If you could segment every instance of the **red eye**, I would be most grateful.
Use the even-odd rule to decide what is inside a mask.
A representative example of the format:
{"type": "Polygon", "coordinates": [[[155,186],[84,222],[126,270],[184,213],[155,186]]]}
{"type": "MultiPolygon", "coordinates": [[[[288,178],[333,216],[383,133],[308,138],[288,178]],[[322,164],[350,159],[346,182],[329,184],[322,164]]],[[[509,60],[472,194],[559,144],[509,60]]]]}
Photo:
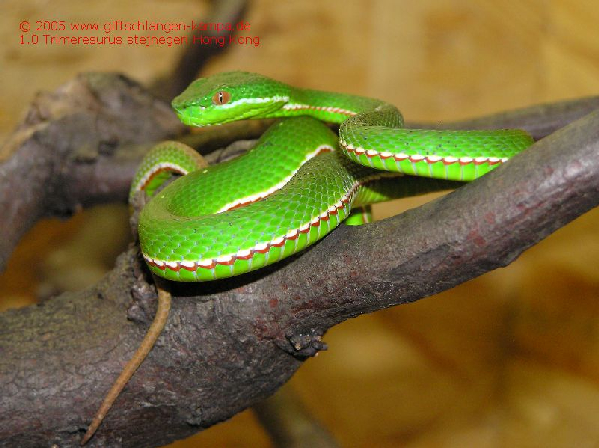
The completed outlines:
{"type": "Polygon", "coordinates": [[[217,105],[221,105],[226,104],[231,100],[231,95],[229,92],[225,91],[219,91],[214,94],[214,95],[212,99],[213,104],[217,105]]]}

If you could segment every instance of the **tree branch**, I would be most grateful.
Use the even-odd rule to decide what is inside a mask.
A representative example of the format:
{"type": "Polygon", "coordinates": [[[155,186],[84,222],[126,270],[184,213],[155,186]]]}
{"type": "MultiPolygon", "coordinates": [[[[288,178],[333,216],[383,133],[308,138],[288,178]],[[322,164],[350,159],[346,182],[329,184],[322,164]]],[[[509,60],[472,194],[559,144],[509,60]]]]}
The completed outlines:
{"type": "Polygon", "coordinates": [[[338,448],[338,444],[330,434],[307,411],[301,404],[299,399],[290,387],[283,387],[268,399],[254,405],[253,410],[263,427],[267,430],[272,439],[273,445],[279,448],[338,448]]]}
{"type": "MultiPolygon", "coordinates": [[[[188,132],[167,103],[157,99],[139,84],[119,74],[87,73],[78,76],[54,92],[38,94],[30,107],[26,117],[0,149],[0,225],[2,236],[0,243],[0,272],[5,268],[7,260],[19,239],[39,218],[47,216],[68,216],[83,207],[106,202],[126,202],[132,177],[143,156],[155,142],[182,136],[188,132]]],[[[228,144],[241,138],[256,138],[266,129],[268,122],[252,122],[212,128],[186,138],[194,144],[203,146],[205,151],[228,144]]]]}
{"type": "Polygon", "coordinates": [[[472,130],[481,129],[519,128],[525,130],[531,134],[535,140],[539,140],[572,122],[594,111],[599,109],[599,96],[590,96],[588,97],[543,104],[514,110],[496,113],[476,118],[444,123],[429,123],[407,122],[406,127],[412,128],[447,129],[468,129],[472,130]]]}
{"type": "MultiPolygon", "coordinates": [[[[594,112],[546,138],[483,178],[435,201],[401,215],[363,227],[342,226],[314,247],[279,265],[225,281],[200,284],[171,284],[174,304],[164,334],[117,401],[89,446],[156,447],[189,435],[228,418],[276,391],[301,365],[306,358],[325,348],[321,338],[327,329],[351,317],[430,296],[513,261],[523,251],[578,216],[597,205],[599,196],[599,112],[594,112]]],[[[0,382],[3,391],[0,409],[0,446],[76,446],[108,388],[137,346],[155,313],[155,296],[136,248],[131,246],[101,283],[83,292],[64,294],[41,305],[0,314],[0,382]]],[[[80,102],[77,112],[58,114],[58,120],[27,120],[31,128],[21,127],[22,139],[0,169],[0,202],[8,217],[1,217],[3,230],[10,222],[23,226],[43,215],[71,209],[74,204],[97,200],[98,196],[123,198],[138,155],[129,155],[129,165],[116,174],[102,173],[121,146],[161,139],[183,130],[163,103],[147,102],[137,85],[113,74],[102,89],[95,74],[78,78],[90,91],[73,90],[96,105],[91,111],[80,102]],[[66,174],[64,169],[81,170],[69,151],[88,147],[92,154],[86,168],[96,173],[87,183],[102,182],[102,187],[79,185],[81,191],[66,191],[57,187],[57,178],[68,183],[81,174],[66,174]],[[27,165],[23,159],[34,155],[41,160],[27,165]],[[17,185],[31,176],[28,189],[17,185]],[[114,140],[110,151],[97,151],[114,140]]],[[[550,129],[591,107],[587,101],[569,104],[566,119],[555,105],[544,115],[550,129]]],[[[2,243],[2,256],[6,258],[12,246],[2,243]]],[[[20,231],[9,230],[14,245],[20,231]]]]}

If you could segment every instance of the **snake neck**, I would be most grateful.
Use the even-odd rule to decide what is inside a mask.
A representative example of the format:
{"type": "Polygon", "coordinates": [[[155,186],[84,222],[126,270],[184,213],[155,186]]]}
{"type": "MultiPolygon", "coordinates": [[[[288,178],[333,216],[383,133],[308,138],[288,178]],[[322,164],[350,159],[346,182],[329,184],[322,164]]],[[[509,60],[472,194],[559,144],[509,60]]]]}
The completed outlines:
{"type": "Polygon", "coordinates": [[[279,117],[300,116],[311,116],[325,122],[336,123],[341,123],[350,117],[363,112],[366,112],[386,103],[380,100],[363,97],[355,95],[325,92],[316,90],[298,88],[293,90],[288,103],[275,114],[279,117]]]}

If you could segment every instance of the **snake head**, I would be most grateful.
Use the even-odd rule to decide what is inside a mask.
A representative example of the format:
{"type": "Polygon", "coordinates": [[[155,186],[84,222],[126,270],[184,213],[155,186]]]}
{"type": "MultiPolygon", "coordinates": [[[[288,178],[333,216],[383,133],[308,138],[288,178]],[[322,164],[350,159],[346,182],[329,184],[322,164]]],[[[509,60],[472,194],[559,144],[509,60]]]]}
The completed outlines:
{"type": "Polygon", "coordinates": [[[277,113],[289,100],[291,88],[287,85],[258,74],[237,71],[221,73],[210,77],[197,79],[182,93],[173,100],[172,105],[176,111],[181,121],[188,125],[201,126],[215,125],[250,118],[269,118],[278,116],[277,113]]]}

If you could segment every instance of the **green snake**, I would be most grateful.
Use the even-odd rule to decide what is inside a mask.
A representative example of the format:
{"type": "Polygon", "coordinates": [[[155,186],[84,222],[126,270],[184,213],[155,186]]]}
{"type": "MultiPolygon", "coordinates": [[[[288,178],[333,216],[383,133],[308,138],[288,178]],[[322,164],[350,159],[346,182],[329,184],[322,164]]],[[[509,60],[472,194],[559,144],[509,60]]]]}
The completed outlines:
{"type": "MultiPolygon", "coordinates": [[[[440,131],[404,129],[402,115],[395,107],[382,101],[351,95],[295,88],[260,75],[242,72],[231,72],[197,80],[172,103],[183,123],[196,126],[216,125],[242,119],[287,117],[271,127],[248,153],[232,161],[209,167],[192,148],[177,142],[162,142],[146,155],[132,183],[130,199],[143,189],[151,198],[140,213],[138,231],[143,257],[154,274],[174,281],[206,281],[237,275],[268,265],[298,252],[327,235],[350,215],[351,209],[390,199],[456,187],[455,181],[472,181],[532,144],[532,137],[520,130],[471,131],[440,131]],[[339,137],[322,123],[340,124],[339,137]],[[183,176],[164,186],[175,173],[183,176]]],[[[92,437],[124,387],[151,350],[166,323],[172,296],[157,283],[158,309],[153,322],[132,358],[125,366],[105,397],[82,440],[82,446],[92,437]]],[[[356,223],[363,221],[361,213],[354,213],[356,223]]]]}
{"type": "Polygon", "coordinates": [[[147,155],[134,179],[131,192],[145,188],[153,197],[141,213],[138,230],[142,253],[153,273],[174,281],[205,281],[236,275],[268,265],[298,252],[322,238],[336,227],[349,215],[351,208],[428,191],[451,188],[447,181],[471,181],[481,176],[532,144],[532,138],[522,130],[448,131],[407,129],[403,127],[403,117],[395,106],[379,100],[352,95],[296,88],[260,75],[246,72],[227,72],[194,81],[172,104],[184,124],[201,127],[245,119],[295,117],[276,123],[248,154],[230,162],[201,169],[194,151],[175,143],[160,145],[147,155]],[[184,174],[155,195],[156,190],[171,173],[184,174]],[[338,137],[321,122],[340,124],[338,137]],[[439,179],[435,182],[414,180],[413,176],[439,179]]]}

